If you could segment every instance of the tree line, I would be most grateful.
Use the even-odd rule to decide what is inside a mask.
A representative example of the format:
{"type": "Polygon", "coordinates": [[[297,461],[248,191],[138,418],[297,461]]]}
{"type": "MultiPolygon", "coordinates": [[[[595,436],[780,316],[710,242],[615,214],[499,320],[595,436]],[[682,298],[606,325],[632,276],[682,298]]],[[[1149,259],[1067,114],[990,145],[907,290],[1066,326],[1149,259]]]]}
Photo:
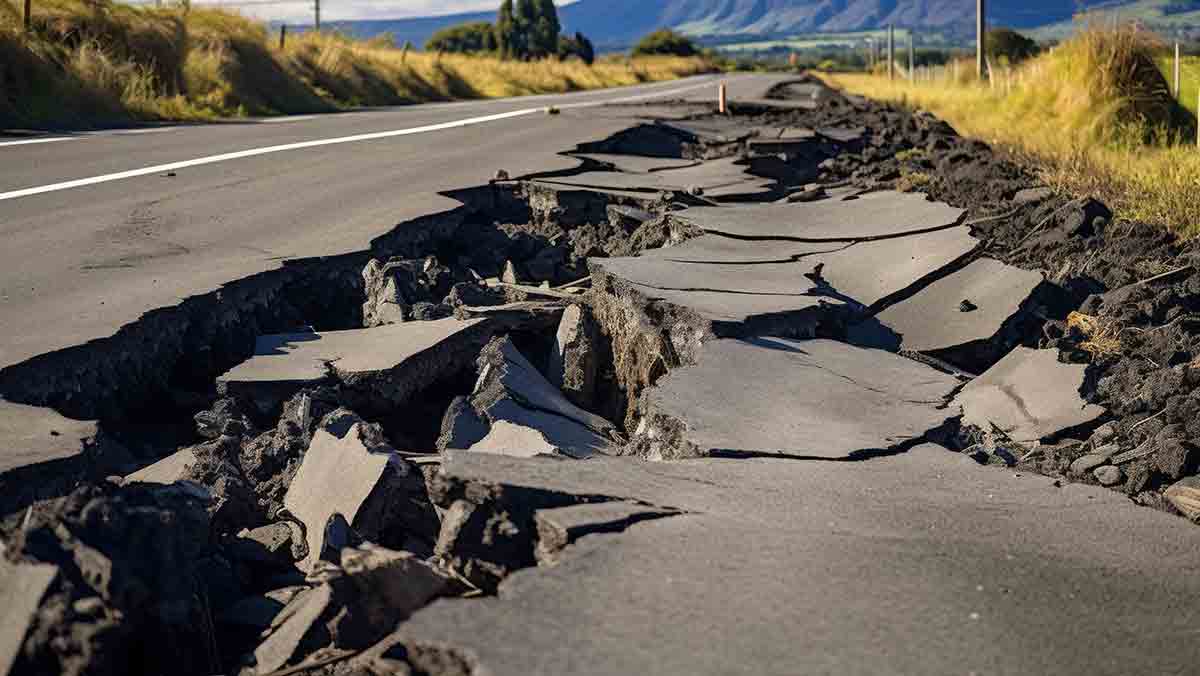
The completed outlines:
{"type": "Polygon", "coordinates": [[[572,36],[564,35],[554,0],[503,0],[495,23],[479,22],[450,27],[439,31],[432,36],[426,45],[426,51],[469,53],[490,52],[507,59],[528,60],[556,57],[561,59],[578,58],[590,65],[595,61],[595,50],[592,42],[579,32],[572,36]]]}

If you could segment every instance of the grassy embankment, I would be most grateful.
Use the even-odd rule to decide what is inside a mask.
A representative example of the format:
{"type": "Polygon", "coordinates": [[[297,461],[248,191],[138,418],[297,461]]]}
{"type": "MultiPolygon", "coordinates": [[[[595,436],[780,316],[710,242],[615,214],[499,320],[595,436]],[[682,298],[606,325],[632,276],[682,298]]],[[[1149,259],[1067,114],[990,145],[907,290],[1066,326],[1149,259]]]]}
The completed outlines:
{"type": "Polygon", "coordinates": [[[1200,153],[1195,144],[1195,118],[1171,99],[1168,84],[1156,64],[1166,49],[1144,33],[1129,30],[1107,31],[1091,29],[1053,50],[999,75],[993,88],[974,79],[974,63],[954,68],[947,68],[931,81],[912,84],[864,74],[827,74],[828,81],[852,92],[926,109],[954,125],[959,132],[1007,147],[1035,158],[1046,183],[1070,193],[1094,195],[1111,205],[1119,216],[1161,224],[1188,236],[1200,235],[1200,153]]]}
{"type": "Polygon", "coordinates": [[[712,69],[704,60],[667,57],[628,59],[607,57],[590,67],[578,61],[505,62],[495,58],[404,52],[383,41],[362,42],[331,34],[290,35],[283,50],[262,24],[232,13],[211,9],[134,7],[103,0],[35,0],[32,35],[23,31],[18,7],[13,0],[0,0],[0,128],[98,124],[136,120],[200,120],[236,116],[326,112],[348,107],[562,92],[672,79],[712,69]]]}

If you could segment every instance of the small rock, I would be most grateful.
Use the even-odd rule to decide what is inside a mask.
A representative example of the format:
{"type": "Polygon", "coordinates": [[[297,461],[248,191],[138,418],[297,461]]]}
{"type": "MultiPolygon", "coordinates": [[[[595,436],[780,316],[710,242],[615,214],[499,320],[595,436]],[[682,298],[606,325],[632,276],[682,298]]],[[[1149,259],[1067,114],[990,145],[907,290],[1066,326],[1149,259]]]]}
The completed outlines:
{"type": "Polygon", "coordinates": [[[1109,465],[1099,467],[1093,470],[1093,475],[1100,484],[1106,486],[1112,486],[1120,483],[1123,479],[1123,474],[1120,468],[1109,465]]]}
{"type": "Polygon", "coordinates": [[[548,378],[574,404],[582,408],[590,408],[594,402],[598,363],[598,357],[595,344],[599,332],[589,309],[580,305],[572,305],[565,309],[556,334],[554,346],[551,351],[548,378]]]}
{"type": "Polygon", "coordinates": [[[1044,201],[1053,195],[1053,189],[1046,187],[1034,188],[1020,190],[1014,195],[1013,200],[1016,204],[1021,205],[1044,201]]]}
{"type": "Polygon", "coordinates": [[[1158,441],[1158,450],[1154,457],[1154,466],[1163,474],[1172,479],[1177,479],[1190,472],[1194,469],[1196,464],[1195,449],[1191,444],[1174,438],[1169,438],[1158,441]]]}
{"type": "Polygon", "coordinates": [[[959,311],[963,313],[967,313],[972,312],[979,308],[969,300],[965,299],[961,301],[959,307],[959,311]]]}
{"type": "Polygon", "coordinates": [[[1164,497],[1185,516],[1194,521],[1200,520],[1200,476],[1191,476],[1183,479],[1170,486],[1164,493],[1164,497]]]}
{"type": "Polygon", "coordinates": [[[500,277],[500,281],[507,284],[521,284],[521,278],[518,274],[515,264],[510,260],[506,260],[500,277]]]}
{"type": "Polygon", "coordinates": [[[496,181],[506,181],[510,180],[510,173],[503,169],[499,169],[495,174],[493,180],[496,181]]]}
{"type": "Polygon", "coordinates": [[[1070,473],[1076,475],[1082,475],[1108,462],[1109,456],[1094,453],[1085,455],[1072,462],[1069,469],[1070,473]]]}
{"type": "Polygon", "coordinates": [[[1116,435],[1116,424],[1110,422],[1098,427],[1093,433],[1090,439],[1093,448],[1103,445],[1114,439],[1116,435]]]}
{"type": "Polygon", "coordinates": [[[194,417],[198,434],[206,439],[216,439],[222,436],[240,437],[254,434],[254,428],[239,402],[235,398],[227,397],[218,400],[214,403],[211,409],[197,413],[194,417]]]}

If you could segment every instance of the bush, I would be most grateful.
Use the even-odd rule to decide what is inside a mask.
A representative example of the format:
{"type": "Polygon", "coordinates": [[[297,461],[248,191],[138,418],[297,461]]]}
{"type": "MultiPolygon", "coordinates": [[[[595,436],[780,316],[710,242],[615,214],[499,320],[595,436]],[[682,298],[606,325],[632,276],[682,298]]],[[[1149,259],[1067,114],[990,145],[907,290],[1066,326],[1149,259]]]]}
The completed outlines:
{"type": "Polygon", "coordinates": [[[694,42],[684,36],[669,29],[660,29],[644,37],[634,48],[632,52],[633,56],[666,55],[689,57],[697,55],[699,51],[694,42]]]}
{"type": "Polygon", "coordinates": [[[1015,64],[1036,56],[1040,51],[1036,42],[1029,38],[1008,28],[997,28],[988,31],[985,36],[985,50],[989,58],[996,64],[1015,64]]]}
{"type": "Polygon", "coordinates": [[[583,35],[577,32],[573,38],[565,36],[561,37],[559,41],[558,55],[561,60],[566,60],[573,57],[577,57],[589,66],[593,64],[595,60],[595,52],[593,44],[583,35]]]}
{"type": "Polygon", "coordinates": [[[498,47],[493,24],[486,22],[475,22],[449,27],[438,31],[430,38],[425,47],[426,51],[438,52],[465,53],[494,52],[498,47]]]}

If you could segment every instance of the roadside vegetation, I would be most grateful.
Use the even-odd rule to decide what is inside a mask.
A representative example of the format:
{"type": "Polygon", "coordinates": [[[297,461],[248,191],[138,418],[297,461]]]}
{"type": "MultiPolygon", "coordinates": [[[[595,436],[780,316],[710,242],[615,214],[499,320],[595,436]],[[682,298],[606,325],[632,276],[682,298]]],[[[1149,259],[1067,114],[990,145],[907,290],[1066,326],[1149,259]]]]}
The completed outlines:
{"type": "Polygon", "coordinates": [[[959,132],[1001,145],[1035,158],[1046,183],[1071,193],[1096,195],[1126,218],[1165,225],[1187,236],[1200,235],[1200,150],[1196,146],[1196,118],[1172,98],[1169,84],[1158,65],[1167,47],[1146,32],[1128,28],[1113,30],[1089,28],[1051,50],[1004,65],[994,60],[992,81],[977,81],[973,61],[955,63],[931,72],[919,72],[915,84],[902,77],[894,81],[877,74],[825,74],[830,83],[852,92],[928,110],[954,125],[959,132]]]}
{"type": "Polygon", "coordinates": [[[327,112],[352,107],[562,92],[666,80],[708,71],[713,67],[702,58],[605,56],[591,64],[575,56],[524,61],[491,54],[424,52],[397,48],[389,37],[361,42],[330,32],[289,35],[283,48],[264,25],[233,13],[210,8],[136,7],[105,0],[37,0],[30,34],[24,31],[19,6],[12,0],[0,0],[0,129],[98,125],[143,120],[203,120],[239,116],[327,112]]]}

